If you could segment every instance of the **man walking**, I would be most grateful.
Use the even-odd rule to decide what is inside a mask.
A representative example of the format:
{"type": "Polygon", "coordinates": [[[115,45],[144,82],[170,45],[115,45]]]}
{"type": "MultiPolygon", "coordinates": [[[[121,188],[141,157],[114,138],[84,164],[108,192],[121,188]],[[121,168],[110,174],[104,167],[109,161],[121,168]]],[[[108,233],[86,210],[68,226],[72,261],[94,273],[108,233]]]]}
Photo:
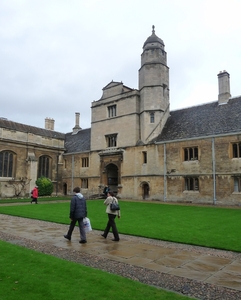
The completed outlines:
{"type": "Polygon", "coordinates": [[[72,233],[75,227],[77,220],[78,222],[80,234],[80,239],[79,243],[83,244],[87,242],[86,237],[86,235],[84,227],[83,218],[87,217],[87,210],[86,201],[82,194],[80,193],[80,189],[79,187],[75,187],[73,191],[76,194],[72,197],[70,205],[70,216],[71,221],[68,232],[64,237],[70,241],[71,239],[72,233]]]}

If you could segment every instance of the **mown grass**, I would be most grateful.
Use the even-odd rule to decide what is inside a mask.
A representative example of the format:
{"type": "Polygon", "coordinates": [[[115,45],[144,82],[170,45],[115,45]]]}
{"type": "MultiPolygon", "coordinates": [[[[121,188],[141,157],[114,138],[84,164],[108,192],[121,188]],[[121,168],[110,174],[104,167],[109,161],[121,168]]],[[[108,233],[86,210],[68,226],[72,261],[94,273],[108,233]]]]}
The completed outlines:
{"type": "Polygon", "coordinates": [[[154,300],[160,299],[167,300],[186,300],[190,298],[145,285],[125,278],[88,267],[30,250],[25,248],[0,241],[0,298],[3,300],[23,300],[28,299],[43,300],[47,299],[52,300],[81,299],[85,300],[100,299],[112,299],[119,300],[123,299],[154,300]]]}
{"type": "MultiPolygon", "coordinates": [[[[0,204],[4,204],[21,203],[26,203],[31,202],[31,198],[30,197],[28,198],[8,198],[0,199],[0,204]]],[[[39,201],[44,202],[58,201],[62,201],[69,200],[69,197],[67,196],[53,196],[49,197],[41,197],[40,196],[39,201]]]]}
{"type": "MultiPolygon", "coordinates": [[[[116,221],[120,233],[176,242],[241,252],[241,241],[240,237],[241,219],[241,210],[229,208],[192,206],[180,205],[171,205],[159,203],[148,202],[136,202],[120,201],[121,211],[121,219],[116,221]]],[[[33,204],[17,206],[0,206],[0,213],[55,222],[65,224],[69,224],[69,203],[58,203],[44,205],[44,203],[37,205],[33,204]]],[[[88,217],[90,218],[93,229],[103,230],[107,222],[107,218],[102,200],[87,200],[88,210],[88,217]]]]}

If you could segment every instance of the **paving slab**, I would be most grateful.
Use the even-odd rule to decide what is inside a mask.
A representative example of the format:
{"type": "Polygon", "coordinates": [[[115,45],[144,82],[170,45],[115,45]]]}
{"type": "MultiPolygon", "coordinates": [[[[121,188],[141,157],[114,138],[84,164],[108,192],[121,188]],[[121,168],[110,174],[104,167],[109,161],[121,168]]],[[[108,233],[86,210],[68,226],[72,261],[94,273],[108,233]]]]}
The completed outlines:
{"type": "MultiPolygon", "coordinates": [[[[87,244],[79,244],[79,231],[77,226],[74,230],[71,241],[66,240],[63,236],[67,232],[68,226],[59,224],[4,215],[0,215],[0,231],[16,236],[47,244],[53,245],[62,249],[69,249],[102,257],[121,262],[172,275],[197,280],[204,283],[213,284],[241,291],[241,254],[229,251],[224,251],[201,247],[198,247],[148,239],[128,236],[120,234],[120,242],[112,242],[112,233],[105,240],[101,235],[100,231],[94,230],[87,234],[87,244]]],[[[13,238],[12,243],[21,245],[21,241],[13,238]]]]}

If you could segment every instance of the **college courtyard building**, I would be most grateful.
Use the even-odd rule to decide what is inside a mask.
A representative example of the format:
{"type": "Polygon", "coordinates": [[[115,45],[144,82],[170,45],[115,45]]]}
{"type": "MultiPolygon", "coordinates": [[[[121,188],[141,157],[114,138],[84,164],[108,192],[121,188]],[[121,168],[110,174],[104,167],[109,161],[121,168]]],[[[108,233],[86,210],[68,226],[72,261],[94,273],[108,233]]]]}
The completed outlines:
{"type": "Polygon", "coordinates": [[[45,129],[14,122],[4,118],[0,118],[0,198],[28,195],[40,176],[45,176],[51,179],[54,185],[54,195],[70,195],[75,186],[80,186],[83,194],[87,197],[93,197],[102,193],[103,188],[107,183],[118,197],[125,199],[156,200],[169,202],[214,204],[225,205],[241,205],[241,97],[230,97],[230,77],[228,71],[223,71],[218,74],[218,100],[204,104],[178,110],[170,111],[169,90],[169,70],[164,42],[156,35],[154,25],[151,33],[144,43],[139,72],[139,89],[129,88],[121,82],[111,82],[104,87],[101,99],[91,102],[91,128],[84,129],[80,127],[80,112],[75,113],[75,125],[71,133],[61,133],[54,130],[54,119],[45,118],[45,129]]]}

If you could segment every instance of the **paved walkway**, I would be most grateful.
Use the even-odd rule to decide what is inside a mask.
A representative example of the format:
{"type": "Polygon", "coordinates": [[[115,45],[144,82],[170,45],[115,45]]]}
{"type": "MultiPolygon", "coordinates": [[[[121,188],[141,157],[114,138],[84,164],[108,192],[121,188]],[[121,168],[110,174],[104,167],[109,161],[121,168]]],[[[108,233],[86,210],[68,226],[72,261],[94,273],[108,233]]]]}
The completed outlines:
{"type": "Polygon", "coordinates": [[[241,254],[227,251],[214,250],[214,249],[184,245],[148,239],[120,235],[121,240],[118,242],[112,242],[112,234],[109,235],[107,239],[102,238],[99,231],[94,230],[88,234],[88,240],[87,244],[79,245],[79,232],[77,227],[74,231],[71,242],[62,237],[66,233],[68,226],[45,222],[13,217],[12,216],[0,215],[0,231],[13,235],[39,242],[49,244],[62,248],[76,250],[83,252],[136,266],[138,266],[157,271],[169,274],[196,280],[201,282],[225,287],[241,291],[241,254]]]}

